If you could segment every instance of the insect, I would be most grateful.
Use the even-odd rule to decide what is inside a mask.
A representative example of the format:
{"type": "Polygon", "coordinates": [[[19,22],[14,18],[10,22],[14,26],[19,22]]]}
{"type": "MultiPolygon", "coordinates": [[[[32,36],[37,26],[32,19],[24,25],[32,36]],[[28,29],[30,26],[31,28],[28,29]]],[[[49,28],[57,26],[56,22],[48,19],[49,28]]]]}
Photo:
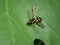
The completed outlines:
{"type": "Polygon", "coordinates": [[[42,22],[42,18],[41,17],[37,17],[37,15],[35,18],[34,13],[34,9],[35,11],[34,6],[32,6],[32,18],[28,20],[30,21],[27,22],[27,25],[37,24],[39,26],[43,28],[44,28],[44,25],[40,22],[42,22]]]}
{"type": "Polygon", "coordinates": [[[35,39],[33,43],[35,44],[33,45],[45,45],[44,41],[43,41],[39,39],[35,39]]]}

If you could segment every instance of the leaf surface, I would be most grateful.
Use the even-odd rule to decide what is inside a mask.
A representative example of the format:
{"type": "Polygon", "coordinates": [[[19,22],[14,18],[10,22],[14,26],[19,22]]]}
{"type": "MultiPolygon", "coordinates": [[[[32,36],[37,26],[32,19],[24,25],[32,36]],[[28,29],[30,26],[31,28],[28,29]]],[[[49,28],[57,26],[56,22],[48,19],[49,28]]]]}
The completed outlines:
{"type": "Polygon", "coordinates": [[[33,42],[35,38],[38,38],[44,41],[46,45],[60,45],[60,1],[58,0],[0,0],[0,45],[33,45],[33,42]],[[44,23],[45,28],[43,29],[37,25],[36,24],[31,26],[27,26],[26,24],[30,17],[31,18],[32,17],[32,13],[31,8],[33,4],[35,7],[35,16],[39,16],[42,17],[43,20],[42,21],[43,25],[44,23]]]}

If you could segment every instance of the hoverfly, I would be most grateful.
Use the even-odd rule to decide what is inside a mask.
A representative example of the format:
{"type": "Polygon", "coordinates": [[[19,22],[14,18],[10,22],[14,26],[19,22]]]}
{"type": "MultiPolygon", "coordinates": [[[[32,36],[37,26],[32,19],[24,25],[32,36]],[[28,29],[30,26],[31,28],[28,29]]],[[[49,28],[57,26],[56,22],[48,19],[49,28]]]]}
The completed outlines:
{"type": "Polygon", "coordinates": [[[39,39],[35,39],[33,43],[35,44],[33,45],[45,45],[44,41],[43,41],[39,39]]]}
{"type": "Polygon", "coordinates": [[[42,28],[44,28],[44,25],[40,22],[42,22],[42,18],[41,17],[37,17],[37,15],[35,18],[34,13],[34,9],[35,11],[34,6],[32,6],[32,18],[28,20],[30,21],[27,22],[27,26],[28,25],[36,24],[42,28]]]}

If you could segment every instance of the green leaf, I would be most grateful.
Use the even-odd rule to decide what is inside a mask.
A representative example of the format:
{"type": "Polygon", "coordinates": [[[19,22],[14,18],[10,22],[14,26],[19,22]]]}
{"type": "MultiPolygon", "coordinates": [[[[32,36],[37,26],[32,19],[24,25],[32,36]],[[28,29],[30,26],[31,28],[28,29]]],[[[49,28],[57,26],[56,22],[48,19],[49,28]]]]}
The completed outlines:
{"type": "Polygon", "coordinates": [[[45,45],[60,45],[60,0],[0,0],[0,45],[34,45],[33,42],[35,38],[36,38],[40,39],[44,41],[45,45]],[[45,28],[44,29],[35,24],[36,25],[28,26],[26,24],[30,17],[31,18],[32,17],[32,13],[31,8],[33,4],[35,7],[35,15],[38,16],[42,17],[43,20],[42,21],[43,25],[44,23],[45,28]]]}

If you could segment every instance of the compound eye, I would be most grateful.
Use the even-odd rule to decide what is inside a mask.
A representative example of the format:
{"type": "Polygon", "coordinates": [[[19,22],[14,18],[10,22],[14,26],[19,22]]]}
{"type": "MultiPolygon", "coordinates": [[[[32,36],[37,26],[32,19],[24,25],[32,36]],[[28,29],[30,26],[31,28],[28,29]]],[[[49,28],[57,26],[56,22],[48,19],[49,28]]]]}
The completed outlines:
{"type": "Polygon", "coordinates": [[[38,22],[41,22],[40,18],[39,20],[38,18],[38,22]]]}
{"type": "Polygon", "coordinates": [[[41,19],[43,18],[39,17],[40,20],[43,20],[41,19]]]}
{"type": "Polygon", "coordinates": [[[40,17],[38,17],[38,21],[41,22],[42,20],[42,18],[40,17]]]}

